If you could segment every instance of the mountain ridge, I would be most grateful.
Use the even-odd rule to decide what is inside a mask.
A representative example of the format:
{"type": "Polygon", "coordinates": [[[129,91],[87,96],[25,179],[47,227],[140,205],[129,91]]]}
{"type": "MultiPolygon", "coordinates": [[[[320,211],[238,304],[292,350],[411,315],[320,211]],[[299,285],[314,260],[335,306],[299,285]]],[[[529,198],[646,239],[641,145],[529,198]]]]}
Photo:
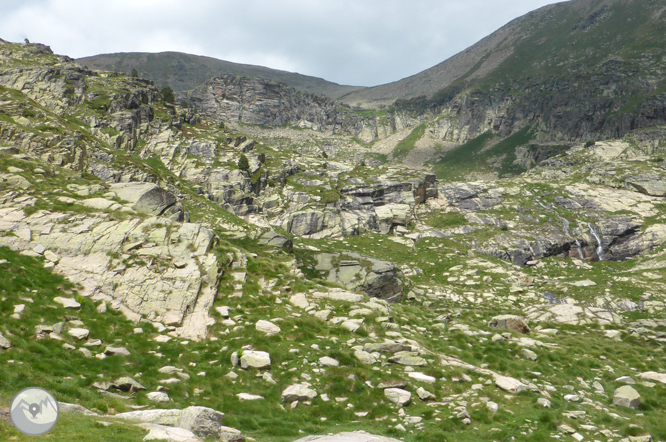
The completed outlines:
{"type": "Polygon", "coordinates": [[[126,52],[94,55],[77,59],[77,63],[99,70],[106,70],[129,73],[135,68],[139,71],[140,76],[152,80],[159,87],[168,84],[174,91],[179,92],[193,89],[202,84],[210,78],[226,74],[253,77],[284,83],[305,92],[317,93],[334,98],[364,87],[341,85],[316,77],[255,65],[235,63],[206,56],[167,51],[158,53],[126,52]]]}

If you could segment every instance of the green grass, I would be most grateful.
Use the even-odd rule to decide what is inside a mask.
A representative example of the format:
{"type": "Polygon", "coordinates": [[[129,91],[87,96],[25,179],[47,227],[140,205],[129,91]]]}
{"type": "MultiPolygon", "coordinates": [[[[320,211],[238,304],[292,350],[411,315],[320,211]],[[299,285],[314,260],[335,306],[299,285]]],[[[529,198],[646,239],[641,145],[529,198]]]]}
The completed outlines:
{"type": "Polygon", "coordinates": [[[414,149],[416,142],[425,134],[426,124],[422,124],[415,127],[409,135],[398,143],[391,153],[391,157],[394,159],[404,158],[410,151],[414,149]]]}
{"type": "MultiPolygon", "coordinates": [[[[147,432],[134,425],[115,420],[71,414],[61,413],[55,427],[49,433],[40,437],[56,442],[80,441],[85,442],[104,442],[108,441],[129,442],[141,441],[147,432]],[[112,421],[111,425],[107,426],[101,423],[112,421]]],[[[0,439],[4,441],[33,441],[34,437],[24,435],[14,428],[10,422],[0,419],[0,439]]]]}
{"type": "Polygon", "coordinates": [[[532,129],[528,126],[484,150],[495,137],[491,132],[486,132],[447,153],[434,165],[433,170],[439,179],[450,181],[463,179],[468,175],[474,172],[496,172],[500,177],[516,175],[526,171],[523,167],[513,164],[516,158],[515,149],[519,146],[527,145],[534,136],[532,129]]]}

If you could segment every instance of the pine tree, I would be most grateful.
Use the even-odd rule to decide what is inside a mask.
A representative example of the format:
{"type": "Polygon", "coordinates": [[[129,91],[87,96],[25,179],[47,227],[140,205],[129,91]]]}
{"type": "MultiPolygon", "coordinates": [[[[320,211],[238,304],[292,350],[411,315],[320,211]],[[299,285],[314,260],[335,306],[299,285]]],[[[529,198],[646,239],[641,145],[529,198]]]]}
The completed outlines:
{"type": "Polygon", "coordinates": [[[250,166],[249,165],[249,161],[245,154],[241,154],[237,164],[238,164],[238,168],[241,170],[248,171],[250,166]]]}
{"type": "Polygon", "coordinates": [[[172,88],[168,86],[166,86],[159,92],[161,92],[163,99],[165,103],[173,103],[175,100],[175,96],[172,88]]]}

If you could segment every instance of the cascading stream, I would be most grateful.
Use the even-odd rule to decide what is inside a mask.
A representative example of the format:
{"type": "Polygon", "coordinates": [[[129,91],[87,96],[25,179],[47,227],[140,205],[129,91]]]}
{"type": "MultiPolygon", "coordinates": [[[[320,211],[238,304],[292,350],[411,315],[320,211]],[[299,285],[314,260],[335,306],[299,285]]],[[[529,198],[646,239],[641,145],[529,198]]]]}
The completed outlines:
{"type": "Polygon", "coordinates": [[[591,223],[587,223],[590,230],[590,232],[597,242],[597,248],[596,250],[599,260],[602,261],[604,260],[603,246],[600,238],[595,230],[593,225],[591,223]]]}

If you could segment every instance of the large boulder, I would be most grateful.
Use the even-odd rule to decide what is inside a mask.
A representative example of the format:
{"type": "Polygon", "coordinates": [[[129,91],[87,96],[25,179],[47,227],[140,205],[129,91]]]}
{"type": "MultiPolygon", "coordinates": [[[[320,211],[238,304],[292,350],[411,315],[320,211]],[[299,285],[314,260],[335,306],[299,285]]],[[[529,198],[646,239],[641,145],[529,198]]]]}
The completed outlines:
{"type": "Polygon", "coordinates": [[[131,392],[140,391],[146,389],[140,383],[130,377],[121,377],[113,382],[113,386],[122,391],[131,392]]]}
{"type": "Polygon", "coordinates": [[[494,378],[495,385],[501,389],[510,393],[517,394],[528,390],[528,386],[516,379],[511,377],[506,376],[496,375],[494,378]]]}
{"type": "Polygon", "coordinates": [[[404,406],[408,405],[411,401],[411,392],[398,388],[386,388],[384,392],[385,397],[391,402],[399,406],[404,406]]]}
{"type": "Polygon", "coordinates": [[[191,406],[182,410],[176,409],[166,409],[144,410],[117,414],[113,417],[132,422],[141,423],[155,424],[181,428],[189,431],[202,438],[210,436],[225,441],[240,441],[244,440],[239,431],[231,428],[222,426],[221,424],[225,414],[209,408],[197,406],[191,406]]]}
{"type": "Polygon", "coordinates": [[[640,395],[632,386],[625,385],[615,390],[613,400],[613,404],[618,406],[630,408],[634,409],[638,409],[640,405],[640,395]]]}
{"type": "Polygon", "coordinates": [[[271,367],[271,362],[269,353],[261,351],[245,350],[240,357],[240,364],[241,368],[245,369],[252,368],[263,369],[267,369],[271,367]]]}
{"type": "Polygon", "coordinates": [[[280,333],[281,329],[278,326],[271,322],[266,320],[259,320],[255,326],[257,330],[264,333],[268,336],[272,336],[276,334],[280,333]]]}
{"type": "Polygon", "coordinates": [[[311,400],[318,396],[315,390],[311,389],[309,385],[303,384],[292,384],[283,391],[281,396],[283,402],[306,401],[311,400]]]}
{"type": "Polygon", "coordinates": [[[121,199],[133,203],[132,208],[139,213],[155,216],[168,216],[177,221],[183,221],[188,219],[181,204],[173,194],[153,183],[147,183],[131,182],[129,183],[119,183],[111,184],[110,189],[121,199]]]}
{"type": "Polygon", "coordinates": [[[284,248],[291,252],[293,246],[293,242],[291,239],[272,231],[268,231],[262,235],[258,240],[259,244],[267,245],[275,247],[284,248]]]}
{"type": "Polygon", "coordinates": [[[391,262],[379,260],[354,253],[339,254],[335,253],[322,253],[315,256],[317,263],[315,269],[321,272],[328,281],[344,285],[348,290],[360,290],[373,297],[391,301],[398,301],[402,298],[403,284],[399,276],[399,269],[391,262]]]}

